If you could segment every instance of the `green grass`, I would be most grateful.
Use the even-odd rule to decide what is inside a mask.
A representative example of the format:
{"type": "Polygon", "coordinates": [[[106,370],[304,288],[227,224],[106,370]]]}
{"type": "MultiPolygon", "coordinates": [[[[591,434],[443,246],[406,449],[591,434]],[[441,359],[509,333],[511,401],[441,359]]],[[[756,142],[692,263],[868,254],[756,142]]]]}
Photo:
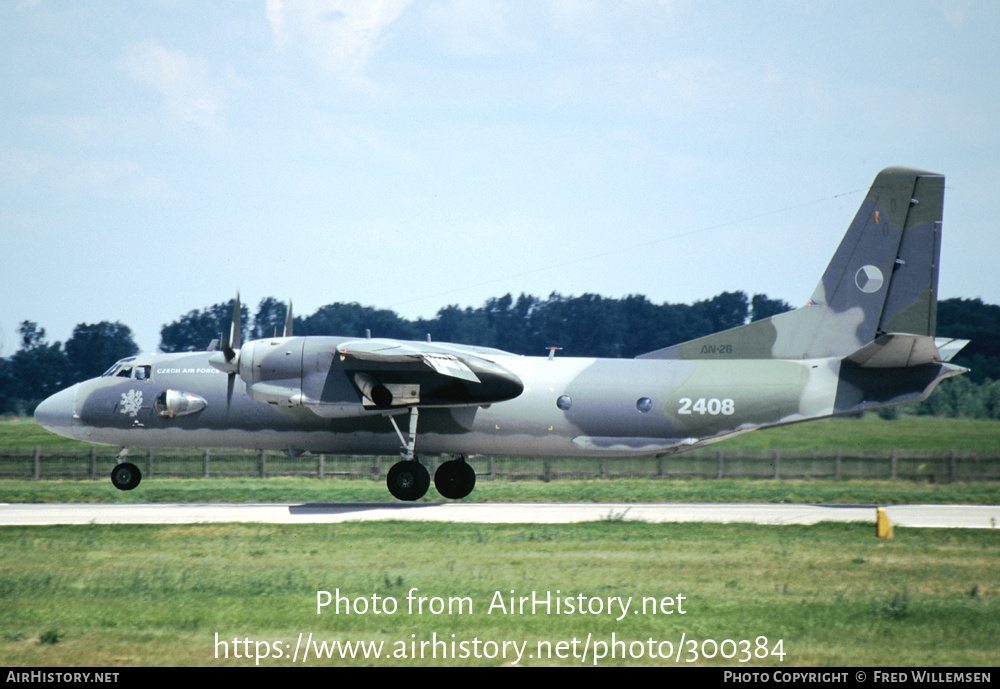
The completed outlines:
{"type": "MultiPolygon", "coordinates": [[[[469,501],[585,501],[602,502],[721,501],[895,504],[921,503],[1000,504],[1000,485],[995,481],[944,483],[873,480],[803,480],[693,479],[644,480],[624,478],[610,480],[488,481],[481,478],[469,501]]],[[[156,476],[144,479],[138,490],[125,493],[114,490],[108,480],[0,480],[0,502],[148,502],[229,501],[363,502],[389,500],[383,481],[365,480],[318,480],[314,478],[175,478],[156,476]]],[[[708,452],[743,448],[749,452],[779,448],[809,449],[842,447],[846,453],[862,448],[885,452],[893,447],[932,451],[960,450],[995,455],[1000,452],[1000,422],[926,417],[903,417],[889,422],[871,414],[861,418],[838,418],[747,434],[713,446],[708,452]]],[[[40,445],[48,448],[65,446],[71,442],[47,432],[30,419],[0,421],[0,449],[40,445]]],[[[696,454],[680,455],[669,460],[671,468],[691,465],[696,454]]],[[[102,459],[101,476],[113,461],[102,459]]],[[[440,499],[432,489],[423,500],[440,499]]],[[[614,471],[615,461],[608,461],[609,470],[614,471]]],[[[142,456],[134,461],[144,467],[142,456]]],[[[77,447],[92,447],[78,442],[77,447]]]]}
{"type": "MultiPolygon", "coordinates": [[[[902,416],[894,420],[884,420],[873,414],[867,414],[860,418],[833,418],[745,434],[723,442],[718,447],[757,449],[789,448],[802,449],[860,448],[871,449],[888,449],[892,448],[930,450],[975,450],[989,452],[1000,452],[1000,421],[919,416],[902,416]]],[[[32,418],[16,419],[0,419],[0,449],[42,447],[91,447],[86,443],[67,439],[44,430],[32,418]]]]}
{"type": "Polygon", "coordinates": [[[73,440],[54,434],[37,424],[33,418],[0,417],[0,449],[19,449],[37,446],[48,447],[89,447],[89,444],[73,440]]]}
{"type": "Polygon", "coordinates": [[[724,442],[724,446],[752,449],[794,448],[799,449],[862,448],[867,449],[964,450],[1000,453],[1000,422],[992,420],[922,416],[902,416],[893,420],[882,419],[875,414],[869,413],[860,418],[841,417],[802,423],[746,434],[724,442]]]}
{"type": "MultiPolygon", "coordinates": [[[[300,633],[320,641],[382,641],[386,652],[405,651],[433,639],[527,642],[527,654],[535,655],[539,642],[572,642],[620,640],[626,652],[644,650],[641,658],[599,660],[600,665],[687,665],[692,641],[747,640],[752,653],[761,635],[785,654],[746,662],[699,659],[697,664],[725,664],[734,667],[845,665],[861,666],[994,665],[1000,636],[1000,542],[996,531],[901,529],[891,541],[875,539],[870,525],[838,524],[771,527],[730,524],[651,524],[612,521],[575,525],[368,524],[3,527],[0,535],[0,666],[251,665],[253,660],[233,658],[234,641],[268,642],[268,651],[292,652],[300,633]],[[630,614],[620,621],[606,615],[486,614],[496,595],[505,597],[559,591],[559,596],[661,598],[685,595],[685,614],[630,614]],[[395,614],[316,614],[317,591],[337,591],[352,600],[393,599],[400,606],[395,614]],[[411,589],[429,598],[469,597],[473,610],[464,614],[408,614],[405,597],[411,589]],[[678,643],[686,639],[680,662],[649,657],[649,641],[678,643]],[[215,658],[216,636],[226,643],[230,658],[215,658]]],[[[1000,503],[997,482],[938,484],[901,481],[617,480],[480,481],[471,499],[482,501],[727,501],[852,503],[1000,503]]],[[[114,490],[108,481],[0,480],[0,502],[265,501],[336,502],[389,500],[382,481],[287,478],[182,479],[154,477],[129,494],[114,490]]],[[[886,421],[870,416],[863,419],[837,419],[742,436],[726,444],[750,448],[801,447],[960,449],[996,453],[1000,427],[994,422],[922,418],[886,421]]],[[[0,447],[67,446],[30,421],[0,424],[0,447]]],[[[505,665],[504,658],[430,659],[322,660],[327,665],[505,665]]],[[[587,658],[524,658],[521,665],[593,665],[593,653],[587,658]]],[[[261,665],[289,664],[286,657],[261,660],[261,665]]]]}
{"type": "MultiPolygon", "coordinates": [[[[611,479],[607,480],[511,481],[479,481],[475,490],[465,501],[470,502],[736,502],[876,504],[1000,504],[1000,483],[988,482],[934,484],[903,481],[845,481],[701,479],[679,480],[611,479]]],[[[384,482],[368,480],[323,480],[291,477],[255,478],[183,479],[154,477],[143,481],[137,489],[127,492],[115,490],[109,480],[0,480],[0,503],[32,503],[229,502],[392,502],[384,482]]],[[[432,488],[422,502],[444,501],[432,488]]]]}
{"type": "MultiPolygon", "coordinates": [[[[345,524],[288,526],[247,525],[10,527],[0,530],[0,665],[252,665],[251,660],[215,656],[215,639],[278,642],[283,653],[292,650],[300,633],[325,641],[385,641],[386,652],[432,639],[528,642],[528,654],[535,654],[539,641],[600,641],[623,640],[631,650],[645,649],[643,657],[600,661],[598,665],[678,665],[675,660],[648,658],[648,641],[748,639],[753,650],[760,635],[787,655],[746,662],[701,659],[697,662],[738,667],[844,665],[863,666],[994,665],[1000,637],[1000,553],[996,531],[897,529],[893,541],[875,539],[870,526],[831,524],[773,527],[743,525],[655,524],[612,521],[578,525],[345,524]],[[657,599],[684,595],[683,614],[628,614],[620,621],[606,614],[487,614],[498,593],[508,600],[512,589],[517,597],[558,590],[561,597],[657,599]],[[351,600],[393,599],[399,606],[394,614],[316,612],[317,591],[338,591],[351,600]],[[461,612],[409,614],[406,599],[411,588],[429,599],[468,598],[472,605],[461,612]]],[[[323,665],[505,665],[510,659],[434,659],[324,660],[323,665]]],[[[585,660],[525,658],[521,665],[593,665],[593,656],[585,660]]],[[[288,658],[267,658],[260,665],[288,665],[288,658]]],[[[692,656],[686,643],[679,666],[692,656]]]]}

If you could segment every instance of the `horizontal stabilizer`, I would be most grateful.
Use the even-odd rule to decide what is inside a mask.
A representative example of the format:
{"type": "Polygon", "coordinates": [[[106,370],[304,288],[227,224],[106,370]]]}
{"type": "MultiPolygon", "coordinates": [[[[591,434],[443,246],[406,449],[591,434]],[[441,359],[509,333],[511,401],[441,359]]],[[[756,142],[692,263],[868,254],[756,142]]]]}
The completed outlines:
{"type": "Polygon", "coordinates": [[[851,354],[844,359],[864,368],[904,368],[948,361],[969,341],[901,333],[888,333],[879,337],[874,341],[851,354]]]}
{"type": "Polygon", "coordinates": [[[969,340],[950,338],[937,338],[935,342],[941,357],[941,361],[948,362],[969,343],[969,340]]]}

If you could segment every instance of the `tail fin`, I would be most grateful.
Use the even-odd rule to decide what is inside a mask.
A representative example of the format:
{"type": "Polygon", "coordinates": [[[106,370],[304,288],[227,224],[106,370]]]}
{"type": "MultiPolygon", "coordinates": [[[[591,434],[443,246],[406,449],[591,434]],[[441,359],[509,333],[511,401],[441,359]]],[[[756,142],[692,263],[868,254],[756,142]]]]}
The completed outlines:
{"type": "Polygon", "coordinates": [[[943,175],[894,166],[879,173],[808,304],[800,309],[643,355],[638,358],[685,359],[800,359],[848,356],[887,333],[902,333],[933,338],[936,326],[937,286],[944,185],[943,175]]]}

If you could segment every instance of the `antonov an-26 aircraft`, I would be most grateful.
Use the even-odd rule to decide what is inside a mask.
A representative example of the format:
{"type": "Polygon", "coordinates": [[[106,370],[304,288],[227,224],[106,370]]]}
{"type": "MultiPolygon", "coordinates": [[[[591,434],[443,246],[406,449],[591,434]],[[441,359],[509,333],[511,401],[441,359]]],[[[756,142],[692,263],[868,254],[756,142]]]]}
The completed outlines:
{"type": "Polygon", "coordinates": [[[34,415],[42,426],[72,439],[123,446],[111,480],[118,489],[131,490],[140,483],[140,469],[124,460],[129,447],[226,447],[337,454],[402,454],[387,476],[388,491],[399,500],[417,500],[427,492],[431,478],[419,455],[452,455],[435,470],[434,481],[440,495],[454,500],[471,494],[477,476],[465,459],[472,454],[544,457],[620,457],[676,454],[749,431],[922,400],[944,379],[967,371],[948,362],[967,341],[935,338],[938,266],[944,186],[944,176],[902,167],[880,172],[808,303],[799,309],[629,359],[519,356],[495,349],[467,345],[342,337],[293,337],[290,314],[283,336],[241,343],[238,299],[231,326],[218,351],[143,355],[118,361],[102,377],[81,382],[44,400],[34,415]]]}

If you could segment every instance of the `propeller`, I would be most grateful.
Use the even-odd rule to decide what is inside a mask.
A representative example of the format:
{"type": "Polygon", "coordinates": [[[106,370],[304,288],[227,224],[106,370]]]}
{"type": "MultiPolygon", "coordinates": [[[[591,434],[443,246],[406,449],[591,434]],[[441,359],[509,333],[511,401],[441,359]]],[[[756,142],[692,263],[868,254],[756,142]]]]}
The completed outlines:
{"type": "Polygon", "coordinates": [[[237,292],[232,319],[228,331],[222,332],[221,347],[221,352],[217,352],[209,359],[209,363],[218,370],[228,374],[227,387],[227,412],[231,403],[235,377],[239,371],[241,340],[241,308],[239,291],[237,292]]]}
{"type": "MultiPolygon", "coordinates": [[[[227,330],[222,333],[220,349],[210,357],[209,362],[213,367],[227,374],[227,412],[230,407],[235,383],[235,378],[240,372],[240,362],[242,341],[241,310],[240,294],[237,292],[231,321],[227,330]]],[[[284,326],[283,337],[291,337],[293,332],[293,321],[292,302],[290,298],[284,326]]],[[[248,358],[248,364],[252,363],[248,358]]],[[[248,355],[252,358],[252,354],[248,355]]]]}

